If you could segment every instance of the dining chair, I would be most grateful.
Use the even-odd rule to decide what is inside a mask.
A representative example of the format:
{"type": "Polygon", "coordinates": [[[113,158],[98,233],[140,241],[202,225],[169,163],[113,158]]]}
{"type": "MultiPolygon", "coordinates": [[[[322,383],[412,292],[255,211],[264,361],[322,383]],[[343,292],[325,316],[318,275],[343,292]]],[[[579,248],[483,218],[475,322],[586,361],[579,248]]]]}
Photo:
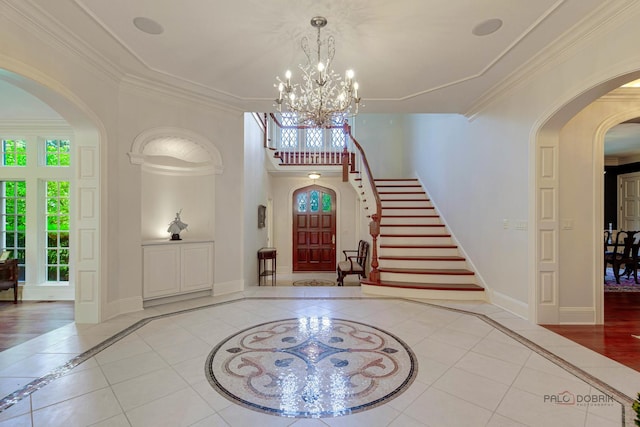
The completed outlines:
{"type": "Polygon", "coordinates": [[[624,264],[624,269],[623,273],[628,279],[633,272],[635,281],[637,284],[638,256],[638,252],[640,248],[640,231],[619,231],[613,241],[610,253],[605,252],[605,271],[608,264],[611,264],[615,279],[617,284],[620,284],[620,270],[624,264]]]}

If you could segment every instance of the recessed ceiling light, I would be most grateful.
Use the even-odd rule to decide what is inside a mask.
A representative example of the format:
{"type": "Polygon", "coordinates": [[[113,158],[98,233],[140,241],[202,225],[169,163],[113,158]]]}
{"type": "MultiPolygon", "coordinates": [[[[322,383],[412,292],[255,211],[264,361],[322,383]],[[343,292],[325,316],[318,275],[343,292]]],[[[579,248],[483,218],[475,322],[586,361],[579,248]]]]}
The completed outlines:
{"type": "Polygon", "coordinates": [[[495,32],[500,29],[503,23],[501,19],[496,18],[492,18],[484,21],[478,24],[473,28],[472,33],[477,36],[483,36],[491,34],[495,32]]]}
{"type": "Polygon", "coordinates": [[[163,33],[164,29],[159,23],[149,18],[143,17],[136,17],[133,21],[134,24],[139,30],[148,34],[157,35],[163,33]]]}

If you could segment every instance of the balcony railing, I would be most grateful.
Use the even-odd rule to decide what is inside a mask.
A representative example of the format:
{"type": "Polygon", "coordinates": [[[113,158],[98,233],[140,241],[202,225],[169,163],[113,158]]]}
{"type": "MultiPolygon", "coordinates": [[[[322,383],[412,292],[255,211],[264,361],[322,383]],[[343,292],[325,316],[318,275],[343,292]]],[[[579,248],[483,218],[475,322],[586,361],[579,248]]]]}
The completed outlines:
{"type": "Polygon", "coordinates": [[[269,114],[267,147],[274,151],[274,157],[278,159],[281,166],[323,165],[330,166],[338,166],[342,164],[343,154],[351,151],[351,142],[344,131],[343,124],[338,124],[329,128],[314,128],[299,126],[295,123],[295,118],[284,115],[279,119],[273,114],[269,114]]]}

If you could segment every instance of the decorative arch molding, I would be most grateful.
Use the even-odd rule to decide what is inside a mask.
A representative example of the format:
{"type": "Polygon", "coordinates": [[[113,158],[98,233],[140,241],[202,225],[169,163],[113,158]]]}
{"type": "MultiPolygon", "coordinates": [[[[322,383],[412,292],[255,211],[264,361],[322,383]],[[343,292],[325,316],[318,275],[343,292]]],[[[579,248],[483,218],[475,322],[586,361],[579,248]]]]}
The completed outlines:
{"type": "MultiPolygon", "coordinates": [[[[631,68],[624,72],[608,70],[609,74],[603,73],[591,77],[584,90],[573,97],[560,99],[542,114],[531,129],[530,138],[530,206],[529,215],[535,225],[529,230],[530,270],[534,273],[529,275],[529,319],[537,323],[557,324],[561,322],[559,296],[559,272],[561,268],[559,261],[560,237],[559,180],[560,164],[559,147],[561,129],[585,107],[603,97],[607,100],[630,101],[629,95],[622,89],[609,93],[627,82],[640,78],[640,70],[631,68]]],[[[595,131],[590,141],[593,145],[592,172],[593,211],[594,222],[591,242],[594,248],[600,247],[602,227],[604,220],[604,185],[601,177],[604,166],[604,136],[610,128],[626,120],[640,116],[640,105],[633,106],[629,108],[600,118],[600,123],[594,126],[595,131]]],[[[601,279],[603,275],[603,253],[593,253],[593,284],[594,320],[597,325],[604,322],[604,303],[601,279]]]]}
{"type": "Polygon", "coordinates": [[[223,172],[222,156],[213,142],[203,136],[189,130],[175,127],[157,127],[142,132],[134,139],[131,150],[128,154],[132,164],[142,165],[143,170],[153,173],[167,175],[190,176],[197,176],[219,174],[223,172]]]}
{"type": "Polygon", "coordinates": [[[85,103],[69,88],[59,81],[45,74],[40,70],[6,55],[0,55],[0,78],[24,90],[50,106],[70,125],[74,133],[76,179],[73,192],[73,196],[77,202],[73,214],[75,224],[72,231],[72,238],[77,244],[77,249],[73,251],[73,264],[71,275],[75,289],[75,306],[74,313],[75,321],[79,323],[99,323],[109,316],[107,305],[108,281],[107,271],[103,267],[107,262],[106,220],[105,205],[101,202],[106,196],[106,188],[104,179],[106,159],[105,153],[106,130],[103,123],[91,108],[85,103]]]}

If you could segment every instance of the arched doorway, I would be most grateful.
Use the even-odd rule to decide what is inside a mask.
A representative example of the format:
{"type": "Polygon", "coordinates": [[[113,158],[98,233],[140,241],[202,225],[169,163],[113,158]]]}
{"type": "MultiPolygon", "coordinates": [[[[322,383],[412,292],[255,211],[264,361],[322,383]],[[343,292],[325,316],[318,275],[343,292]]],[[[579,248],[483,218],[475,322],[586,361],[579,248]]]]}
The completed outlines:
{"type": "Polygon", "coordinates": [[[40,286],[38,278],[27,291],[32,295],[28,299],[37,300],[51,299],[50,294],[57,291],[59,295],[68,295],[75,300],[74,310],[76,323],[99,323],[103,317],[103,304],[106,300],[106,272],[102,267],[106,244],[103,239],[103,217],[101,152],[103,148],[101,143],[106,133],[101,123],[90,108],[60,82],[42,75],[41,70],[36,70],[25,64],[9,61],[10,67],[5,67],[0,57],[1,80],[40,100],[58,115],[72,131],[73,138],[71,148],[73,177],[69,195],[71,205],[69,239],[70,247],[64,249],[68,252],[69,262],[69,276],[68,285],[40,286]]]}
{"type": "Polygon", "coordinates": [[[638,77],[636,72],[599,84],[562,106],[537,129],[534,173],[536,186],[533,216],[536,224],[532,250],[535,255],[535,281],[530,298],[531,319],[541,324],[603,324],[603,267],[602,234],[604,219],[604,182],[602,178],[604,169],[604,136],[610,128],[637,115],[640,102],[637,94],[631,96],[619,90],[609,99],[600,99],[604,95],[638,77]]]}
{"type": "Polygon", "coordinates": [[[331,189],[316,185],[312,185],[296,190],[293,194],[293,204],[292,216],[293,220],[292,247],[294,272],[315,271],[335,271],[336,265],[336,193],[331,189]]]}

